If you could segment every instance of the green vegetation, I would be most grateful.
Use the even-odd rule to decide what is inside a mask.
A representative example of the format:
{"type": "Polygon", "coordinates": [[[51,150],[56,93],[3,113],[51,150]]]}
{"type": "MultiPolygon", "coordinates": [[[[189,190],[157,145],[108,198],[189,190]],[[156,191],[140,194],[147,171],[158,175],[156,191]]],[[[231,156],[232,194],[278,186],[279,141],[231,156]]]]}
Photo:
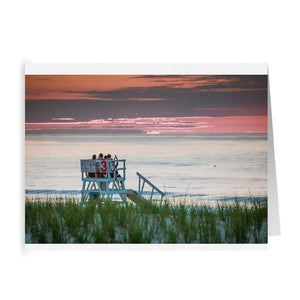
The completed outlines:
{"type": "Polygon", "coordinates": [[[161,206],[155,205],[142,207],[129,203],[123,203],[91,199],[83,205],[74,199],[58,199],[54,201],[32,201],[26,198],[25,207],[25,223],[26,243],[267,243],[267,201],[257,198],[249,198],[248,203],[241,203],[236,199],[231,205],[219,202],[216,207],[205,205],[175,205],[167,201],[161,206]]]}

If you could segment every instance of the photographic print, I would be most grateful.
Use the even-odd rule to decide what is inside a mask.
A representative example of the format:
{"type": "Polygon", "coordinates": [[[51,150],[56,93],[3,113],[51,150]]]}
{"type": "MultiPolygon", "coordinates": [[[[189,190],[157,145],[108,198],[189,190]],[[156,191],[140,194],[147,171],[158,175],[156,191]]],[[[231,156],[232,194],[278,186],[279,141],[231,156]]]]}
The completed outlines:
{"type": "Polygon", "coordinates": [[[268,239],[267,209],[268,199],[267,157],[268,153],[268,118],[267,114],[268,74],[135,74],[25,74],[25,244],[266,244],[268,239]]]}

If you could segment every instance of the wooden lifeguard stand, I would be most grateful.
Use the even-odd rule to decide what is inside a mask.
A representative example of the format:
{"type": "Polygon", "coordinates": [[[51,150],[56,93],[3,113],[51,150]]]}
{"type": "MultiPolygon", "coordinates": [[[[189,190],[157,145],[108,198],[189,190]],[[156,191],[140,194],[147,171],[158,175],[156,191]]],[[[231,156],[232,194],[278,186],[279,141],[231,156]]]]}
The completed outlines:
{"type": "Polygon", "coordinates": [[[107,159],[99,160],[84,159],[80,160],[81,168],[81,178],[83,182],[82,186],[81,195],[81,201],[84,202],[91,196],[97,195],[101,198],[112,199],[114,195],[119,195],[122,200],[126,202],[126,196],[127,190],[125,189],[126,171],[126,165],[125,167],[126,160],[117,160],[107,159]]]}
{"type": "Polygon", "coordinates": [[[108,199],[112,200],[113,196],[118,195],[125,203],[129,199],[137,204],[144,204],[149,205],[154,201],[153,196],[154,192],[160,195],[159,203],[162,203],[164,195],[166,194],[161,191],[151,182],[138,172],[136,173],[139,179],[139,188],[137,192],[132,189],[125,189],[126,171],[126,160],[124,159],[119,160],[105,159],[100,160],[86,159],[80,160],[81,170],[81,178],[83,182],[81,193],[81,202],[84,202],[91,197],[97,196],[102,199],[108,199]],[[149,200],[143,197],[145,183],[149,186],[152,192],[149,200]]]}

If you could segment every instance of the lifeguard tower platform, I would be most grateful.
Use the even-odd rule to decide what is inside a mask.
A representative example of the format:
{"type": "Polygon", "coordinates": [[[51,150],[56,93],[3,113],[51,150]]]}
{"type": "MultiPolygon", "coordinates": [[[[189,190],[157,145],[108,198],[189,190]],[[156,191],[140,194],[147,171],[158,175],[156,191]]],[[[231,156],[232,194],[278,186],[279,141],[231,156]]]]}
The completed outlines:
{"type": "Polygon", "coordinates": [[[159,200],[161,204],[165,194],[161,191],[151,182],[138,172],[136,173],[139,181],[138,186],[138,191],[131,189],[125,189],[126,173],[126,160],[124,159],[115,160],[109,159],[96,160],[92,159],[80,159],[82,184],[81,197],[81,202],[85,202],[92,197],[97,197],[104,200],[113,200],[114,195],[126,203],[128,199],[136,204],[147,205],[154,203],[154,193],[159,195],[159,200]],[[150,196],[147,200],[144,196],[145,188],[145,183],[149,186],[151,191],[150,196]]]}

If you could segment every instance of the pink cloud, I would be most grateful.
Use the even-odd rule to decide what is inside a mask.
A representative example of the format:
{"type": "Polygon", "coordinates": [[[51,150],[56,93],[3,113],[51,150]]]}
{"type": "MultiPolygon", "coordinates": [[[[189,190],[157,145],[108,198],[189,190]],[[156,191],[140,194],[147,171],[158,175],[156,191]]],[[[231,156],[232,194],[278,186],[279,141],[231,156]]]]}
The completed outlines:
{"type": "Polygon", "coordinates": [[[162,133],[160,134],[169,133],[240,133],[251,132],[255,133],[259,132],[267,132],[267,116],[238,116],[216,117],[200,117],[171,117],[149,118],[132,118],[100,119],[83,122],[60,122],[38,123],[25,123],[26,131],[34,131],[51,130],[55,131],[64,130],[120,130],[124,129],[129,130],[138,130],[145,133],[162,133]]]}
{"type": "Polygon", "coordinates": [[[73,118],[62,118],[56,117],[58,118],[52,118],[52,120],[57,121],[71,121],[75,119],[73,118]]]}

